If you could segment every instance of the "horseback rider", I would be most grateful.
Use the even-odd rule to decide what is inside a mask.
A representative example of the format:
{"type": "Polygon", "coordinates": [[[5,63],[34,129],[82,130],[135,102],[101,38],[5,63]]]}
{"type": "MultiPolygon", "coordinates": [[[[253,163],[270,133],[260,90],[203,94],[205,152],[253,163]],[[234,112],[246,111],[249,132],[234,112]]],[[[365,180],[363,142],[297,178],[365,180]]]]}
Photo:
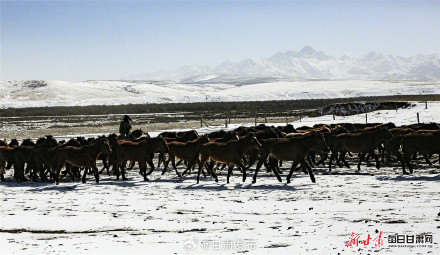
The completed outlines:
{"type": "Polygon", "coordinates": [[[131,118],[127,115],[125,115],[120,123],[119,131],[121,139],[127,139],[130,137],[131,123],[130,125],[131,118]]]}

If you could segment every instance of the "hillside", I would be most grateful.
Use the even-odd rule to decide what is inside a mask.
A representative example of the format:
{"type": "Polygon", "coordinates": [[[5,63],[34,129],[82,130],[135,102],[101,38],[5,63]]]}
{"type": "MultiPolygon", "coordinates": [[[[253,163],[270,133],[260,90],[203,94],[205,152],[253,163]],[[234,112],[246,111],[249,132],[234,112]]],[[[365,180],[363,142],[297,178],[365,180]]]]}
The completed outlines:
{"type": "Polygon", "coordinates": [[[440,94],[440,81],[370,81],[350,80],[320,81],[290,81],[280,80],[276,81],[262,80],[255,77],[240,78],[236,76],[236,79],[222,82],[201,84],[196,82],[192,83],[156,81],[91,81],[77,82],[55,81],[0,81],[0,108],[13,108],[59,106],[113,105],[132,104],[167,103],[208,102],[233,101],[257,101],[340,98],[378,96],[440,94]]]}

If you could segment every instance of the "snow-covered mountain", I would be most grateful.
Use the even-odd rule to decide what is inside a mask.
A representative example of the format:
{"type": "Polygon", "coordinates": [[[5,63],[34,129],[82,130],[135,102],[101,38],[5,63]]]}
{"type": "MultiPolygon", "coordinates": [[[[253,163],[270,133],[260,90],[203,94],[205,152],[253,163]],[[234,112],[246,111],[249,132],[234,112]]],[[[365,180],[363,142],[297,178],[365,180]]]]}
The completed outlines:
{"type": "Polygon", "coordinates": [[[219,76],[227,80],[233,77],[255,77],[278,80],[282,79],[295,80],[354,80],[431,80],[440,79],[440,54],[420,54],[410,57],[403,57],[387,55],[377,52],[371,52],[360,58],[345,56],[338,58],[327,55],[323,51],[318,51],[309,46],[305,46],[301,51],[288,51],[283,53],[279,52],[266,59],[251,58],[243,60],[239,62],[224,62],[214,67],[202,66],[185,66],[173,71],[163,71],[155,73],[132,75],[124,78],[124,80],[172,80],[184,82],[188,82],[209,83],[219,81],[219,76]]]}

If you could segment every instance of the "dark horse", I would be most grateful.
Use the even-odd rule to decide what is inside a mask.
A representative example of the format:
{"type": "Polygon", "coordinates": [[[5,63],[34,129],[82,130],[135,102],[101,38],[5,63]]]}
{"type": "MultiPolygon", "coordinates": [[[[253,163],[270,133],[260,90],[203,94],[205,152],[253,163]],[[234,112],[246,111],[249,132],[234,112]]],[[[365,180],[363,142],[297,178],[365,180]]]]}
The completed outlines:
{"type": "Polygon", "coordinates": [[[182,160],[187,161],[187,167],[183,174],[185,174],[197,163],[200,150],[203,144],[210,142],[207,136],[203,136],[197,140],[186,142],[187,143],[179,142],[175,141],[175,142],[168,143],[169,151],[168,150],[169,157],[168,161],[167,161],[163,170],[162,174],[164,174],[167,168],[170,161],[178,176],[181,177],[177,170],[175,159],[176,157],[182,160]]]}
{"type": "Polygon", "coordinates": [[[374,152],[376,148],[382,144],[382,142],[394,137],[387,127],[380,126],[380,127],[371,130],[358,133],[344,133],[336,136],[332,150],[332,155],[330,159],[329,166],[330,171],[331,169],[331,163],[334,158],[338,159],[338,153],[340,153],[339,159],[343,162],[346,167],[349,168],[349,166],[345,159],[345,154],[348,152],[358,153],[359,157],[358,170],[360,170],[360,166],[363,159],[364,160],[367,153],[374,156],[376,162],[376,166],[378,170],[380,167],[378,156],[374,152]]]}
{"type": "Polygon", "coordinates": [[[417,152],[423,155],[429,164],[431,164],[429,161],[428,156],[438,153],[440,158],[440,131],[427,131],[429,130],[421,132],[419,131],[407,134],[402,139],[402,152],[403,150],[402,164],[403,174],[408,174],[405,169],[405,165],[407,165],[409,169],[411,174],[413,173],[413,168],[410,162],[411,156],[417,153],[417,152]]]}
{"type": "MultiPolygon", "coordinates": [[[[243,183],[246,179],[246,168],[242,161],[244,153],[251,149],[258,149],[261,145],[256,138],[253,133],[250,133],[243,138],[235,141],[231,141],[224,143],[218,143],[214,142],[208,143],[203,145],[200,152],[200,160],[197,178],[197,183],[199,183],[200,174],[208,159],[219,162],[224,163],[229,165],[227,179],[227,183],[229,183],[229,178],[232,172],[232,169],[235,165],[240,168],[243,172],[243,183]]],[[[216,182],[218,182],[217,176],[213,170],[211,173],[216,182]]]]}
{"type": "MultiPolygon", "coordinates": [[[[109,153],[111,150],[109,144],[108,139],[104,138],[98,138],[94,144],[80,147],[75,147],[69,146],[61,147],[57,149],[55,155],[52,165],[52,170],[55,174],[55,180],[56,184],[59,184],[59,178],[60,172],[63,166],[66,165],[67,171],[73,180],[75,180],[74,176],[72,173],[71,169],[73,166],[78,167],[92,168],[94,172],[96,183],[99,183],[99,174],[98,170],[96,166],[96,161],[98,157],[101,153],[109,153]]],[[[86,175],[87,171],[84,170],[82,178],[82,182],[85,183],[86,181],[86,175]]]]}
{"type": "Polygon", "coordinates": [[[40,145],[36,146],[32,152],[32,155],[34,163],[34,167],[35,167],[34,171],[31,175],[36,182],[36,178],[37,172],[40,176],[41,181],[48,181],[45,172],[45,168],[50,169],[53,162],[53,159],[55,155],[56,148],[58,145],[57,141],[53,138],[54,137],[50,135],[46,137],[44,143],[40,145]]]}
{"type": "MultiPolygon", "coordinates": [[[[312,131],[312,132],[302,135],[289,138],[273,138],[261,140],[262,147],[260,150],[260,158],[255,171],[253,179],[254,184],[256,181],[258,171],[262,165],[267,159],[270,156],[274,157],[279,160],[293,161],[292,167],[287,177],[287,183],[290,183],[290,179],[298,163],[302,165],[302,167],[307,169],[312,182],[315,183],[315,178],[311,168],[305,160],[310,151],[321,152],[327,152],[329,150],[322,133],[312,131]]],[[[277,178],[281,183],[281,178],[275,168],[276,167],[271,167],[277,178]]]]}
{"type": "Polygon", "coordinates": [[[155,152],[159,151],[162,155],[168,151],[168,147],[164,139],[165,138],[149,138],[144,141],[138,142],[125,141],[117,143],[117,146],[114,146],[115,150],[115,162],[114,160],[113,168],[116,173],[116,178],[119,179],[119,168],[121,168],[122,179],[126,181],[125,172],[125,165],[127,161],[138,162],[139,164],[140,172],[143,176],[145,181],[148,181],[147,175],[151,174],[154,169],[153,159],[155,152]],[[146,174],[147,164],[151,167],[151,170],[146,174]]]}

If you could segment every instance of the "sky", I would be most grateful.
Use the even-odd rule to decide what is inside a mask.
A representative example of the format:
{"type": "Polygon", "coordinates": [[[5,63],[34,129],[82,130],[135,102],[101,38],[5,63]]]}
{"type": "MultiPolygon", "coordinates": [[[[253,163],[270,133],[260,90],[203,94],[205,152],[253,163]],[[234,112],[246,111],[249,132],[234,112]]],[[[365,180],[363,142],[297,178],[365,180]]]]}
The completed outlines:
{"type": "Polygon", "coordinates": [[[267,58],[276,53],[291,50],[300,50],[306,45],[332,56],[348,55],[358,57],[373,51],[394,55],[407,56],[440,52],[440,1],[238,1],[61,1],[24,1],[20,0],[8,1],[0,0],[1,18],[0,28],[1,32],[1,80],[25,80],[36,79],[78,81],[87,80],[111,80],[135,74],[177,69],[184,65],[216,65],[226,61],[237,61],[250,57],[267,58]]]}

